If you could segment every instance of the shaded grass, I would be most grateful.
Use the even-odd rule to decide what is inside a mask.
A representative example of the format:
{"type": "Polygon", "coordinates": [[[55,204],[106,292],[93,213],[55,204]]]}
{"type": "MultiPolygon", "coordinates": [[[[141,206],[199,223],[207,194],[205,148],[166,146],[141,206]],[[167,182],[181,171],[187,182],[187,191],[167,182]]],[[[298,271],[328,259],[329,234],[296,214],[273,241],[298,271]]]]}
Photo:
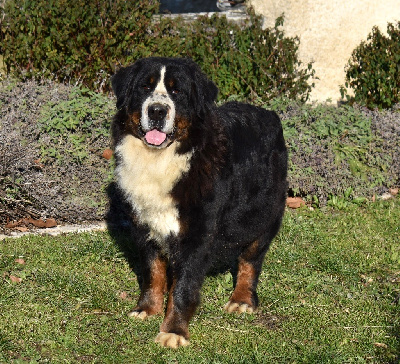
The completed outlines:
{"type": "Polygon", "coordinates": [[[400,201],[376,203],[343,211],[287,211],[282,229],[266,258],[259,285],[260,307],[254,315],[230,315],[221,310],[231,293],[232,278],[228,273],[206,278],[202,303],[190,325],[191,346],[176,351],[162,348],[153,342],[162,319],[160,315],[143,322],[130,319],[125,314],[131,309],[139,295],[137,279],[107,233],[75,234],[57,237],[30,237],[0,241],[0,362],[87,362],[174,363],[394,363],[399,359],[400,343],[400,259],[398,254],[400,235],[400,201]],[[22,278],[21,283],[12,283],[11,276],[22,278]],[[17,258],[24,258],[25,264],[16,263],[17,258]]]}

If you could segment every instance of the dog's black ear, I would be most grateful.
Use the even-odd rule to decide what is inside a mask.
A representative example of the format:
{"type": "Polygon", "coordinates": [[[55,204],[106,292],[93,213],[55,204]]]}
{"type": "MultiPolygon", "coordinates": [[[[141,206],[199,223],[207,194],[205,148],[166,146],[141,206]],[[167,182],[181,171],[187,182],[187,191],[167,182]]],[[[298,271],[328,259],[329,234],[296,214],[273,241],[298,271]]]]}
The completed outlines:
{"type": "Polygon", "coordinates": [[[192,66],[193,74],[193,79],[194,81],[192,87],[193,103],[196,109],[196,113],[202,118],[204,117],[204,113],[211,108],[212,108],[218,95],[218,89],[216,85],[205,75],[197,64],[193,62],[192,66]]]}
{"type": "Polygon", "coordinates": [[[115,75],[112,76],[111,81],[112,88],[114,93],[117,98],[117,108],[120,109],[124,103],[125,102],[126,90],[129,80],[128,75],[129,77],[129,67],[125,67],[127,68],[120,68],[115,75]]]}
{"type": "Polygon", "coordinates": [[[137,74],[141,66],[141,62],[137,60],[133,65],[126,67],[121,68],[117,71],[115,75],[113,75],[111,79],[111,83],[113,91],[117,98],[117,109],[121,109],[124,105],[126,101],[126,98],[131,87],[131,85],[137,74]]]}

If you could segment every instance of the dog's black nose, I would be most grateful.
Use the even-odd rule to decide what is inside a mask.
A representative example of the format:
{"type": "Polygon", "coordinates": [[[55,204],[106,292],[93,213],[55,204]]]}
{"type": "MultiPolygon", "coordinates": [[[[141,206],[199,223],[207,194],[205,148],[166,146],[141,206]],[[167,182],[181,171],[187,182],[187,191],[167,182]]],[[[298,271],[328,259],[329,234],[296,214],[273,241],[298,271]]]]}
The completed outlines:
{"type": "Polygon", "coordinates": [[[165,120],[166,116],[167,116],[168,110],[167,106],[160,104],[153,104],[148,107],[148,116],[151,121],[159,122],[165,120]]]}

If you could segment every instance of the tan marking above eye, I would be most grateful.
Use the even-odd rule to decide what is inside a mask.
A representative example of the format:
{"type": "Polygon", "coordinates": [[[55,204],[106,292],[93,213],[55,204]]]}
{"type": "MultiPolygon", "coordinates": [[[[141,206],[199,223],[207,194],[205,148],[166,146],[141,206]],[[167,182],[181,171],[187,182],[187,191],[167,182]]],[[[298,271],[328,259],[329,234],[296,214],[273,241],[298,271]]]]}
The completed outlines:
{"type": "Polygon", "coordinates": [[[150,90],[152,86],[153,86],[155,82],[155,79],[152,75],[152,77],[143,83],[143,88],[147,90],[150,90]]]}
{"type": "Polygon", "coordinates": [[[177,94],[181,91],[176,87],[176,83],[174,79],[170,79],[167,81],[167,85],[169,89],[172,94],[177,94]]]}
{"type": "Polygon", "coordinates": [[[175,81],[173,79],[169,79],[167,83],[167,85],[171,88],[173,88],[175,85],[175,81]]]}

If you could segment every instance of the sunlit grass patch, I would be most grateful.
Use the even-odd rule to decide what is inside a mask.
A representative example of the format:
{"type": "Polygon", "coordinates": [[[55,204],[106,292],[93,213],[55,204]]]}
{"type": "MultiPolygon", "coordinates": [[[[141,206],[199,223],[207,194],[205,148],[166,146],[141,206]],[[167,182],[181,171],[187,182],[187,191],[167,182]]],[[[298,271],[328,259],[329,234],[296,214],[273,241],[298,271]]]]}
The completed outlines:
{"type": "Polygon", "coordinates": [[[141,322],[127,318],[127,313],[135,304],[139,294],[139,286],[135,275],[108,233],[90,233],[51,237],[30,236],[18,239],[10,239],[0,242],[0,361],[41,362],[56,362],[209,363],[278,363],[282,362],[317,363],[369,362],[396,363],[400,349],[400,286],[400,262],[395,252],[399,249],[400,225],[400,201],[393,200],[352,208],[344,211],[326,210],[309,211],[305,209],[287,211],[282,229],[266,257],[259,285],[260,307],[256,313],[249,315],[231,315],[221,309],[231,294],[232,278],[228,272],[208,277],[203,288],[201,305],[190,325],[191,346],[174,351],[162,348],[153,342],[162,320],[160,315],[141,322]]]}

